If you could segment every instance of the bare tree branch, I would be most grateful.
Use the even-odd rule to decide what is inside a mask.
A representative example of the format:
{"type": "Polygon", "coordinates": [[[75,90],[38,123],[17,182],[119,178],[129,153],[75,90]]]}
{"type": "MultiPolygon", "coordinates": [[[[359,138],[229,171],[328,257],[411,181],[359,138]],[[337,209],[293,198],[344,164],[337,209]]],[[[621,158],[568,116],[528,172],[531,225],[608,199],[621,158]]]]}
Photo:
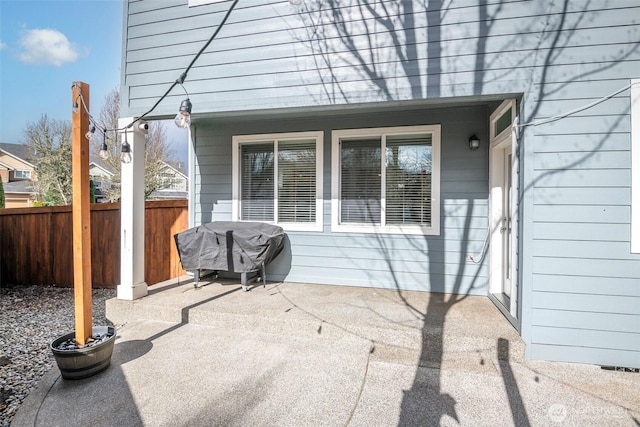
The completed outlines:
{"type": "Polygon", "coordinates": [[[38,121],[28,123],[23,132],[25,142],[36,167],[36,179],[33,185],[47,205],[65,205],[70,203],[72,192],[71,154],[72,148],[71,127],[70,122],[51,120],[44,114],[38,121]]]}
{"type": "MultiPolygon", "coordinates": [[[[167,140],[166,130],[161,122],[151,122],[148,133],[145,137],[145,198],[149,197],[154,191],[158,189],[162,181],[160,172],[165,162],[169,162],[173,155],[167,140]]],[[[114,174],[103,188],[103,192],[110,201],[114,202],[120,200],[121,178],[121,164],[120,160],[121,140],[121,135],[112,132],[107,135],[107,143],[109,150],[109,158],[103,161],[114,174]]],[[[120,98],[118,90],[114,88],[105,98],[104,105],[100,113],[100,118],[99,122],[101,130],[118,128],[118,120],[120,116],[120,98]]],[[[92,139],[92,152],[97,154],[103,141],[101,132],[100,135],[92,139]]]]}

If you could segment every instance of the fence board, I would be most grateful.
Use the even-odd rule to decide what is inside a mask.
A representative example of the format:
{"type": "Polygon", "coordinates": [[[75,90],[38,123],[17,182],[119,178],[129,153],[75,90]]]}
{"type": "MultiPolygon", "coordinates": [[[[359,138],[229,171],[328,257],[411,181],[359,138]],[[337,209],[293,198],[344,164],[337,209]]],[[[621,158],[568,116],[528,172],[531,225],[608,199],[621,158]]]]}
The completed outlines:
{"type": "Polygon", "coordinates": [[[145,218],[145,280],[147,284],[154,284],[169,278],[178,277],[186,272],[180,267],[179,259],[173,236],[177,233],[185,230],[188,226],[187,203],[184,199],[173,201],[146,201],[145,218]]]}
{"type": "MultiPolygon", "coordinates": [[[[0,286],[27,285],[73,286],[72,219],[71,206],[31,208],[0,209],[0,286]]],[[[179,259],[173,238],[174,234],[184,230],[188,227],[187,200],[182,200],[146,201],[145,218],[145,281],[150,285],[184,274],[179,259]]],[[[116,288],[120,281],[120,203],[91,205],[91,233],[92,283],[94,287],[116,288]]]]}

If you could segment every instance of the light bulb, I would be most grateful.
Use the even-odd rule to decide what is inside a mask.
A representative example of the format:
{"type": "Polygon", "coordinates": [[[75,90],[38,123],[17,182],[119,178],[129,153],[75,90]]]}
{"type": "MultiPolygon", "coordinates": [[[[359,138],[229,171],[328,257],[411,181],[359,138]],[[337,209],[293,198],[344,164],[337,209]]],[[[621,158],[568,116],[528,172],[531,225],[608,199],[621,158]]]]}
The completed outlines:
{"type": "Polygon", "coordinates": [[[191,123],[190,114],[188,114],[178,113],[175,118],[175,124],[180,128],[187,128],[189,127],[191,123]]]}
{"type": "Polygon", "coordinates": [[[73,114],[77,114],[79,111],[79,106],[77,101],[75,102],[74,102],[72,106],[72,110],[73,114]]]}
{"type": "Polygon", "coordinates": [[[109,156],[108,148],[106,142],[103,142],[100,149],[99,153],[99,157],[104,160],[107,160],[109,156]]]}
{"type": "Polygon", "coordinates": [[[190,116],[192,105],[188,98],[182,101],[180,106],[179,111],[175,118],[175,124],[180,128],[188,128],[191,123],[191,118],[190,116]]]}
{"type": "Polygon", "coordinates": [[[85,136],[89,141],[93,135],[94,134],[96,129],[94,125],[91,125],[89,130],[86,132],[85,136]]]}
{"type": "Polygon", "coordinates": [[[132,160],[131,147],[127,141],[125,140],[123,144],[122,145],[120,159],[122,163],[126,164],[131,163],[132,160]]]}

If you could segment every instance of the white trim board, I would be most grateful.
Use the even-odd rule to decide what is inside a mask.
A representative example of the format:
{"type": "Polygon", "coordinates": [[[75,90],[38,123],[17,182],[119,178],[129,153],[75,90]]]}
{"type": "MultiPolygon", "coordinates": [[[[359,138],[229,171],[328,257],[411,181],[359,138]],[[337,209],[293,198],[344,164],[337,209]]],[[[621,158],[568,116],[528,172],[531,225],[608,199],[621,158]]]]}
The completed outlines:
{"type": "MultiPolygon", "coordinates": [[[[440,235],[440,175],[441,125],[434,125],[403,126],[395,127],[354,129],[332,130],[331,192],[331,232],[340,232],[398,234],[431,235],[440,235]],[[395,134],[400,135],[419,134],[430,133],[432,137],[432,153],[431,202],[431,226],[413,224],[407,225],[375,224],[340,224],[340,217],[341,199],[340,188],[341,177],[340,172],[340,143],[342,138],[357,137],[382,137],[382,147],[384,147],[386,136],[395,134]]],[[[383,194],[381,202],[381,218],[385,217],[385,202],[383,194]]],[[[384,150],[383,148],[381,159],[381,170],[385,162],[384,150]]],[[[383,180],[382,189],[386,188],[383,180]]]]}
{"type": "Polygon", "coordinates": [[[632,79],[630,91],[631,111],[631,253],[640,253],[640,79],[632,79]]]}
{"type": "MultiPolygon", "coordinates": [[[[241,211],[240,188],[241,184],[240,171],[240,147],[244,144],[248,144],[266,142],[274,142],[277,156],[277,142],[281,142],[289,140],[308,139],[314,139],[316,143],[316,215],[315,222],[311,223],[279,223],[274,220],[272,223],[279,225],[286,231],[323,231],[323,220],[324,216],[323,203],[323,182],[324,178],[323,161],[324,133],[321,131],[310,131],[306,132],[298,132],[267,134],[241,135],[232,136],[232,221],[242,221],[241,216],[241,211]]],[[[277,192],[276,190],[274,204],[277,210],[277,192]]]]}

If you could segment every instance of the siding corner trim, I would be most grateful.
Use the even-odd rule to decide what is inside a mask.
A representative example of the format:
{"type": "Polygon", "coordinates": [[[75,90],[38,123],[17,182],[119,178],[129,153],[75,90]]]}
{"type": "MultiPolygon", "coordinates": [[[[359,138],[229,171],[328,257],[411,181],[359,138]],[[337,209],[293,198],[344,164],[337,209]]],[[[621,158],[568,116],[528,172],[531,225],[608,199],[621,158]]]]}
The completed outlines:
{"type": "Polygon", "coordinates": [[[640,253],[640,79],[631,79],[631,170],[631,253],[640,253]]]}

